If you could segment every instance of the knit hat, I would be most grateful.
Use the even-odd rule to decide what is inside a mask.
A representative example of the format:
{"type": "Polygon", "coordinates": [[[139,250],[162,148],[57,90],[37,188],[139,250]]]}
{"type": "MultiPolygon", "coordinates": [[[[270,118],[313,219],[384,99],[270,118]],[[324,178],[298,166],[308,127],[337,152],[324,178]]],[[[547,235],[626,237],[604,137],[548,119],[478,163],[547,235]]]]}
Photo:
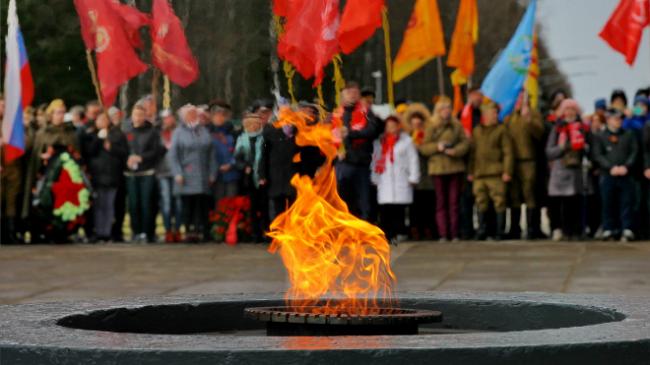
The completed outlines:
{"type": "Polygon", "coordinates": [[[640,95],[636,97],[634,102],[635,104],[639,103],[643,103],[644,104],[648,107],[650,107],[650,99],[647,98],[641,95],[640,95]]]}
{"type": "Polygon", "coordinates": [[[567,109],[574,109],[578,115],[582,115],[582,110],[578,103],[573,99],[566,99],[561,102],[561,103],[558,109],[558,114],[563,118],[565,114],[567,109]]]}
{"type": "Polygon", "coordinates": [[[160,113],[160,117],[163,118],[173,115],[173,113],[171,109],[167,108],[168,109],[163,109],[160,113]]]}
{"type": "Polygon", "coordinates": [[[607,102],[605,98],[600,98],[602,99],[597,99],[594,106],[595,108],[595,110],[607,110],[607,102]]]}

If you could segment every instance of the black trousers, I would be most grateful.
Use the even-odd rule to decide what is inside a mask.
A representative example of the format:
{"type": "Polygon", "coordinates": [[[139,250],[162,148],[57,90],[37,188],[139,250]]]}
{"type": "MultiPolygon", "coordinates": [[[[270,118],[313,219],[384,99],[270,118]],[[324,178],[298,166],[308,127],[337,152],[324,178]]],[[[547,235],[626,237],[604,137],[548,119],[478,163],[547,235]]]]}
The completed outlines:
{"type": "Polygon", "coordinates": [[[198,194],[194,195],[181,195],[183,207],[184,219],[185,228],[186,232],[196,234],[206,234],[207,229],[209,200],[207,195],[203,194],[198,194]]]}
{"type": "Polygon", "coordinates": [[[465,176],[461,190],[459,214],[460,216],[459,220],[460,226],[460,234],[463,239],[473,239],[475,234],[474,225],[474,197],[472,189],[472,183],[468,182],[465,176]]]}
{"type": "Polygon", "coordinates": [[[248,193],[251,201],[251,218],[252,238],[254,243],[261,243],[265,241],[265,233],[269,228],[269,203],[267,191],[264,187],[258,188],[250,188],[248,193]]]}
{"type": "MultiPolygon", "coordinates": [[[[436,200],[436,192],[433,190],[414,190],[414,202],[409,208],[409,213],[411,230],[416,230],[421,239],[433,239],[438,237],[435,214],[436,200]]],[[[430,177],[422,177],[426,179],[430,177]]]]}
{"type": "Polygon", "coordinates": [[[380,226],[386,235],[387,239],[391,240],[397,237],[397,235],[403,235],[406,233],[405,218],[405,213],[406,205],[398,204],[385,204],[379,205],[380,221],[380,226]]]}
{"type": "Polygon", "coordinates": [[[561,229],[564,235],[571,237],[580,236],[582,233],[582,209],[583,205],[582,196],[578,195],[573,196],[559,197],[549,197],[549,208],[552,218],[552,229],[561,229]]]}
{"type": "Polygon", "coordinates": [[[121,242],[124,240],[123,235],[123,228],[126,211],[127,199],[126,187],[126,183],[123,179],[119,184],[117,190],[115,201],[114,209],[115,219],[112,226],[111,234],[113,241],[117,242],[121,242]]]}
{"type": "Polygon", "coordinates": [[[282,213],[292,204],[296,197],[289,195],[280,195],[282,196],[271,197],[269,200],[269,221],[272,222],[276,217],[282,213]]]}

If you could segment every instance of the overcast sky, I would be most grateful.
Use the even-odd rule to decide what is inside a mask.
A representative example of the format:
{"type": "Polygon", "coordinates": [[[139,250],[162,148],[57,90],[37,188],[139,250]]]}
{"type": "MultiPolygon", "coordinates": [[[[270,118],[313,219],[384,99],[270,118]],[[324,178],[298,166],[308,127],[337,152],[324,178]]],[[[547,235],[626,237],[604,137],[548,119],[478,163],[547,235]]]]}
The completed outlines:
{"type": "Polygon", "coordinates": [[[600,31],[620,0],[539,0],[538,21],[542,27],[542,34],[550,49],[551,56],[558,61],[562,71],[568,75],[576,98],[587,112],[592,110],[594,100],[600,97],[609,97],[612,89],[621,88],[626,89],[629,99],[633,98],[635,92],[638,88],[650,86],[650,30],[646,28],[638,56],[633,67],[629,67],[622,55],[612,50],[598,35],[600,31]]]}

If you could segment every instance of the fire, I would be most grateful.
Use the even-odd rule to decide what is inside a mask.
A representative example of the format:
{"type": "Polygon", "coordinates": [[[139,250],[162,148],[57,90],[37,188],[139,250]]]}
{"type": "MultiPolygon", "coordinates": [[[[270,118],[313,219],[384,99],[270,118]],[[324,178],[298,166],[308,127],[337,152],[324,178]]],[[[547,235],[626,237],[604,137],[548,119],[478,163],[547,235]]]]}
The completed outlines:
{"type": "Polygon", "coordinates": [[[306,115],[283,108],[280,112],[278,125],[291,124],[297,127],[296,143],[300,146],[316,146],[325,154],[326,162],[320,169],[313,180],[308,176],[295,175],[291,181],[297,192],[297,199],[291,207],[272,222],[269,236],[274,239],[269,251],[273,253],[279,252],[287,270],[291,286],[286,295],[287,305],[298,311],[310,306],[316,306],[324,313],[371,314],[381,307],[389,306],[393,303],[392,290],[396,280],[390,266],[390,247],[381,229],[352,215],[337,192],[335,172],[332,165],[337,153],[331,126],[326,124],[308,125],[306,115]],[[323,303],[324,298],[337,298],[336,300],[328,299],[323,303]]]}

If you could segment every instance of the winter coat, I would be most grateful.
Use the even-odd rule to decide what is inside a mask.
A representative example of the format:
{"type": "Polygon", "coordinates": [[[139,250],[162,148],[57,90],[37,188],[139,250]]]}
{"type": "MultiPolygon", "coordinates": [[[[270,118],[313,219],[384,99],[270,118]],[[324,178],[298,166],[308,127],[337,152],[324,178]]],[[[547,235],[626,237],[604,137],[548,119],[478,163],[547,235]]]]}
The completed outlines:
{"type": "Polygon", "coordinates": [[[245,190],[259,187],[259,170],[264,142],[261,130],[258,132],[253,133],[243,132],[238,138],[236,143],[234,156],[237,168],[245,175],[242,181],[242,188],[245,190]],[[252,171],[250,174],[245,174],[245,168],[250,167],[252,171]]]}
{"type": "Polygon", "coordinates": [[[88,134],[84,139],[84,151],[90,172],[90,176],[93,187],[118,187],[122,180],[121,176],[128,156],[128,145],[126,137],[118,128],[110,128],[106,139],[100,138],[97,133],[88,134]],[[110,149],[106,150],[103,145],[106,140],[110,143],[110,149]]]}
{"type": "Polygon", "coordinates": [[[156,176],[160,178],[168,178],[173,177],[173,174],[171,168],[170,154],[168,152],[171,147],[171,140],[175,129],[170,130],[160,130],[161,139],[161,143],[164,148],[166,152],[164,157],[160,159],[160,160],[156,168],[156,176]]]}
{"type": "Polygon", "coordinates": [[[616,132],[606,129],[594,136],[593,157],[595,162],[601,170],[602,174],[610,175],[610,169],[616,166],[624,166],[631,170],[634,166],[637,160],[638,152],[638,143],[635,135],[631,131],[620,129],[616,132]]]}
{"type": "Polygon", "coordinates": [[[586,148],[582,151],[574,151],[558,144],[559,134],[558,130],[560,123],[556,123],[551,130],[546,146],[546,155],[548,159],[550,167],[550,175],[548,183],[548,195],[551,197],[563,197],[579,195],[586,191],[588,194],[594,189],[590,184],[591,178],[585,182],[582,162],[584,157],[587,157],[587,152],[591,143],[591,135],[585,131],[585,138],[586,148]],[[578,165],[572,164],[570,165],[566,163],[568,155],[576,155],[570,159],[579,161],[578,165]]]}
{"type": "MultiPolygon", "coordinates": [[[[650,116],[633,116],[624,120],[622,127],[625,130],[630,130],[635,135],[638,145],[642,145],[643,141],[644,131],[645,127],[650,121],[650,116]]],[[[643,169],[644,163],[643,158],[643,154],[639,152],[635,164],[631,168],[632,174],[642,179],[643,173],[643,169]]]]}
{"type": "MultiPolygon", "coordinates": [[[[271,125],[267,125],[264,129],[263,136],[264,141],[259,169],[259,178],[267,181],[267,184],[269,197],[291,196],[295,194],[295,191],[289,182],[295,173],[295,167],[293,163],[294,156],[298,151],[295,141],[295,136],[290,137],[285,134],[282,128],[276,128],[271,125]]],[[[295,129],[291,132],[295,134],[295,129]]]]}
{"type": "MultiPolygon", "coordinates": [[[[80,151],[78,143],[78,136],[75,127],[70,123],[65,123],[58,126],[50,124],[38,130],[34,138],[33,148],[27,168],[25,179],[25,191],[31,192],[36,183],[37,176],[43,167],[43,162],[41,158],[41,154],[45,153],[50,146],[59,152],[66,150],[73,151],[72,155],[80,155],[80,151]]],[[[31,198],[30,194],[23,194],[22,215],[25,219],[29,213],[31,202],[31,198]]]]}
{"type": "Polygon", "coordinates": [[[216,180],[217,168],[216,160],[214,156],[212,139],[208,131],[204,126],[198,125],[192,128],[183,122],[173,133],[171,146],[169,151],[170,157],[170,166],[174,176],[182,176],[184,180],[182,186],[175,182],[173,191],[175,195],[188,195],[211,194],[210,182],[216,180]]]}
{"type": "Polygon", "coordinates": [[[234,158],[235,138],[232,131],[232,127],[229,123],[221,127],[217,127],[213,126],[209,129],[212,137],[215,157],[218,168],[223,165],[229,165],[232,167],[226,172],[219,171],[218,176],[218,181],[225,183],[235,182],[239,180],[240,174],[236,167],[236,162],[234,158]]]}
{"type": "Polygon", "coordinates": [[[626,130],[630,130],[636,134],[641,135],[645,125],[650,121],[650,116],[632,116],[625,119],[623,123],[622,128],[626,130]]]}
{"type": "Polygon", "coordinates": [[[359,166],[369,166],[372,160],[373,146],[373,141],[378,137],[380,129],[380,122],[370,109],[367,110],[366,115],[367,123],[363,129],[355,130],[351,127],[352,115],[354,111],[354,107],[347,107],[343,109],[342,119],[344,126],[348,129],[348,133],[346,137],[343,141],[346,153],[343,162],[359,166]]]}
{"type": "Polygon", "coordinates": [[[536,161],[536,156],[537,148],[544,134],[544,127],[542,115],[538,112],[532,110],[528,120],[518,113],[514,113],[506,119],[505,124],[513,143],[514,156],[516,161],[536,161]]]}
{"type": "Polygon", "coordinates": [[[643,163],[644,169],[650,169],[650,123],[646,123],[643,130],[643,141],[641,145],[642,149],[641,153],[643,154],[644,165],[643,163]]]}
{"type": "Polygon", "coordinates": [[[466,168],[464,156],[469,152],[470,144],[460,123],[454,120],[442,125],[431,124],[426,128],[424,141],[419,148],[420,153],[428,158],[428,174],[432,176],[447,175],[465,172],[466,168]],[[453,157],[438,151],[438,143],[445,143],[454,154],[453,157]]]}
{"type": "Polygon", "coordinates": [[[148,122],[145,122],[145,124],[138,128],[134,128],[129,132],[126,135],[129,146],[129,155],[136,155],[141,156],[143,162],[140,162],[135,170],[128,170],[127,173],[141,173],[151,171],[155,169],[159,162],[165,155],[165,149],[161,141],[161,137],[159,131],[148,122]]]}
{"type": "Polygon", "coordinates": [[[511,139],[504,125],[496,125],[489,126],[480,125],[473,129],[472,147],[469,172],[475,179],[486,177],[500,177],[503,173],[513,176],[514,166],[514,156],[511,139]]]}
{"type": "Polygon", "coordinates": [[[381,159],[382,150],[381,139],[375,140],[373,148],[373,161],[371,165],[371,177],[372,181],[377,187],[377,198],[379,204],[411,204],[413,201],[413,195],[414,185],[418,183],[421,177],[418,153],[410,137],[405,133],[401,133],[399,138],[395,144],[393,150],[393,162],[388,155],[385,159],[385,169],[383,173],[377,173],[375,169],[377,162],[381,159]]]}

